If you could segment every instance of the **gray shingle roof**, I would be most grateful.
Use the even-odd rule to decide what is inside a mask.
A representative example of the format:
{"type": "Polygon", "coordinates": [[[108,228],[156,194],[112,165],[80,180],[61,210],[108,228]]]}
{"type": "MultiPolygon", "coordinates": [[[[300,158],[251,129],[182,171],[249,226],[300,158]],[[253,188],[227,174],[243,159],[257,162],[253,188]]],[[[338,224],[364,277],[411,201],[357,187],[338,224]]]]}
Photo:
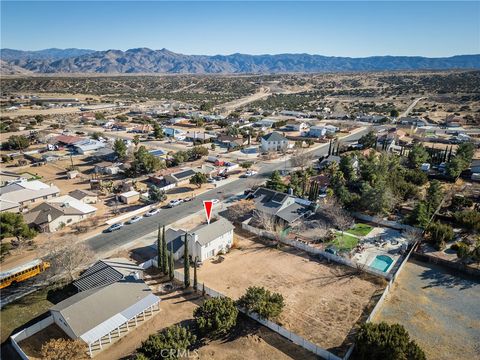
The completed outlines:
{"type": "Polygon", "coordinates": [[[80,189],[77,189],[70,192],[69,195],[78,200],[80,200],[87,196],[92,196],[96,197],[98,195],[92,191],[80,189]]]}
{"type": "Polygon", "coordinates": [[[173,248],[173,253],[176,253],[183,246],[184,242],[184,236],[186,232],[184,230],[180,230],[168,229],[165,233],[165,237],[167,245],[167,250],[170,251],[172,246],[173,248]]]}
{"type": "Polygon", "coordinates": [[[279,142],[284,141],[288,141],[286,138],[277,132],[272,132],[272,133],[265,135],[261,138],[264,139],[264,140],[269,142],[272,141],[279,142]]]}
{"type": "Polygon", "coordinates": [[[208,244],[213,240],[221,236],[234,229],[234,225],[226,219],[222,217],[219,217],[218,220],[209,224],[203,224],[192,230],[192,233],[198,235],[198,243],[203,246],[208,244]]]}
{"type": "Polygon", "coordinates": [[[277,192],[273,190],[261,187],[256,190],[253,195],[256,207],[257,210],[263,212],[270,214],[275,214],[279,211],[283,204],[289,197],[288,195],[283,193],[277,192]]]}
{"type": "Polygon", "coordinates": [[[265,188],[259,188],[253,193],[256,209],[260,212],[272,215],[275,215],[281,219],[289,223],[293,222],[305,214],[308,210],[307,206],[296,203],[294,197],[289,195],[265,188]]]}
{"type": "Polygon", "coordinates": [[[308,210],[305,206],[297,203],[294,203],[279,211],[276,215],[280,218],[289,223],[291,223],[297,220],[301,217],[305,215],[305,214],[308,210]]]}

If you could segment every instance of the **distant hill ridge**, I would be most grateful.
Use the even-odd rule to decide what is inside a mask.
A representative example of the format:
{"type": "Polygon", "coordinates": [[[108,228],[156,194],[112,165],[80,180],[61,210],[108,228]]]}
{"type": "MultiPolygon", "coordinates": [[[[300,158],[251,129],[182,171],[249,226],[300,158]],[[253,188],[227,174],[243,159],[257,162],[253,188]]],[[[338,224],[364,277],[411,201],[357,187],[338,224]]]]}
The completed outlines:
{"type": "Polygon", "coordinates": [[[480,54],[470,55],[461,55],[439,58],[431,58],[415,56],[375,56],[362,58],[334,57],[318,55],[302,54],[254,55],[241,54],[221,55],[208,56],[204,55],[186,55],[172,52],[166,49],[154,50],[147,48],[137,48],[124,51],[116,50],[97,51],[85,49],[56,49],[52,48],[38,51],[27,51],[8,49],[0,49],[2,74],[4,69],[8,69],[9,73],[101,73],[110,74],[133,73],[181,73],[204,74],[274,73],[301,72],[328,72],[400,70],[413,70],[480,69],[480,54]]]}

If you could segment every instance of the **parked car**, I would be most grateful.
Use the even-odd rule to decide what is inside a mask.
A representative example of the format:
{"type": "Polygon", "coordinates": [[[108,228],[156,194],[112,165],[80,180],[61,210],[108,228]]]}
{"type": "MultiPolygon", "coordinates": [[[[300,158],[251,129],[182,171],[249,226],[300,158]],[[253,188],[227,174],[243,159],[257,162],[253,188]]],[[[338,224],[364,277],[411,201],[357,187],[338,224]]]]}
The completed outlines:
{"type": "Polygon", "coordinates": [[[212,199],[211,198],[212,204],[216,204],[220,202],[220,200],[218,199],[212,199]]]}
{"type": "Polygon", "coordinates": [[[146,217],[150,217],[159,213],[160,211],[159,209],[155,208],[150,210],[146,213],[145,214],[144,216],[146,217]]]}
{"type": "Polygon", "coordinates": [[[250,177],[255,175],[259,172],[252,170],[248,170],[245,174],[246,177],[250,177]]]}
{"type": "Polygon", "coordinates": [[[118,224],[114,224],[109,227],[104,231],[108,232],[112,232],[120,229],[125,225],[122,223],[116,223],[118,224]]]}
{"type": "Polygon", "coordinates": [[[184,201],[181,199],[173,199],[175,200],[170,200],[169,204],[168,202],[168,207],[171,208],[172,208],[181,204],[184,201]]]}
{"type": "Polygon", "coordinates": [[[214,178],[208,178],[207,181],[209,183],[215,183],[217,180],[214,178]]]}
{"type": "Polygon", "coordinates": [[[195,198],[193,197],[187,197],[183,199],[183,202],[189,202],[193,200],[195,198]]]}
{"type": "Polygon", "coordinates": [[[141,220],[143,218],[139,216],[135,216],[133,217],[125,223],[128,224],[133,224],[141,220]]]}

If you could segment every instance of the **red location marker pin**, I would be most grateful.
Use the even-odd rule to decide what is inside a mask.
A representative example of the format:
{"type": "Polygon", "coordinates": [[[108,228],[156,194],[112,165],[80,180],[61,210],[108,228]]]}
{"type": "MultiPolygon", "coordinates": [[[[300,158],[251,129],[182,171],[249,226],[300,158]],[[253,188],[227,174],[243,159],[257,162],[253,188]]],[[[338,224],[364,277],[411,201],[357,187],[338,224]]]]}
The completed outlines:
{"type": "Polygon", "coordinates": [[[211,216],[212,212],[213,202],[210,200],[206,201],[203,201],[205,212],[208,224],[210,223],[211,216]]]}

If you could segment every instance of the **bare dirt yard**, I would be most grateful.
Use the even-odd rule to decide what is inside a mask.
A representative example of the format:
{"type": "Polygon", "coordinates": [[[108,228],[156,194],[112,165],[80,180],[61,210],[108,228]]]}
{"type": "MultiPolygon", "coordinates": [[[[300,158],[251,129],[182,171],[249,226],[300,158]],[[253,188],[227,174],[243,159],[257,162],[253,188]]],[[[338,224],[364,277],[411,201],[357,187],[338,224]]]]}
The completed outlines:
{"type": "Polygon", "coordinates": [[[358,274],[355,270],[342,266],[320,262],[304,253],[291,248],[276,249],[255,241],[248,233],[241,232],[235,239],[237,248],[225,256],[222,262],[205,262],[198,272],[199,282],[204,282],[207,286],[235,299],[241,296],[249,286],[263,286],[269,290],[281,293],[284,297],[286,305],[278,323],[293,332],[334,353],[343,354],[351,342],[352,329],[367,316],[384,288],[383,279],[358,274]]]}
{"type": "Polygon", "coordinates": [[[463,359],[480,359],[480,281],[451,273],[439,266],[413,260],[408,262],[396,282],[381,310],[375,317],[375,321],[385,321],[389,323],[400,323],[408,330],[411,336],[424,350],[428,359],[444,360],[463,359]]]}
{"type": "MultiPolygon", "coordinates": [[[[290,342],[279,335],[251,320],[240,316],[237,328],[228,338],[207,342],[199,347],[195,353],[191,353],[194,359],[213,359],[217,360],[244,359],[274,359],[284,360],[296,358],[307,359],[315,359],[314,355],[290,342]]],[[[148,336],[174,324],[180,324],[187,327],[192,325],[194,309],[200,305],[203,297],[192,292],[186,293],[180,290],[167,294],[158,294],[161,298],[161,311],[152,318],[144,323],[104,351],[98,354],[95,358],[100,360],[121,359],[134,352],[148,336]]]]}

